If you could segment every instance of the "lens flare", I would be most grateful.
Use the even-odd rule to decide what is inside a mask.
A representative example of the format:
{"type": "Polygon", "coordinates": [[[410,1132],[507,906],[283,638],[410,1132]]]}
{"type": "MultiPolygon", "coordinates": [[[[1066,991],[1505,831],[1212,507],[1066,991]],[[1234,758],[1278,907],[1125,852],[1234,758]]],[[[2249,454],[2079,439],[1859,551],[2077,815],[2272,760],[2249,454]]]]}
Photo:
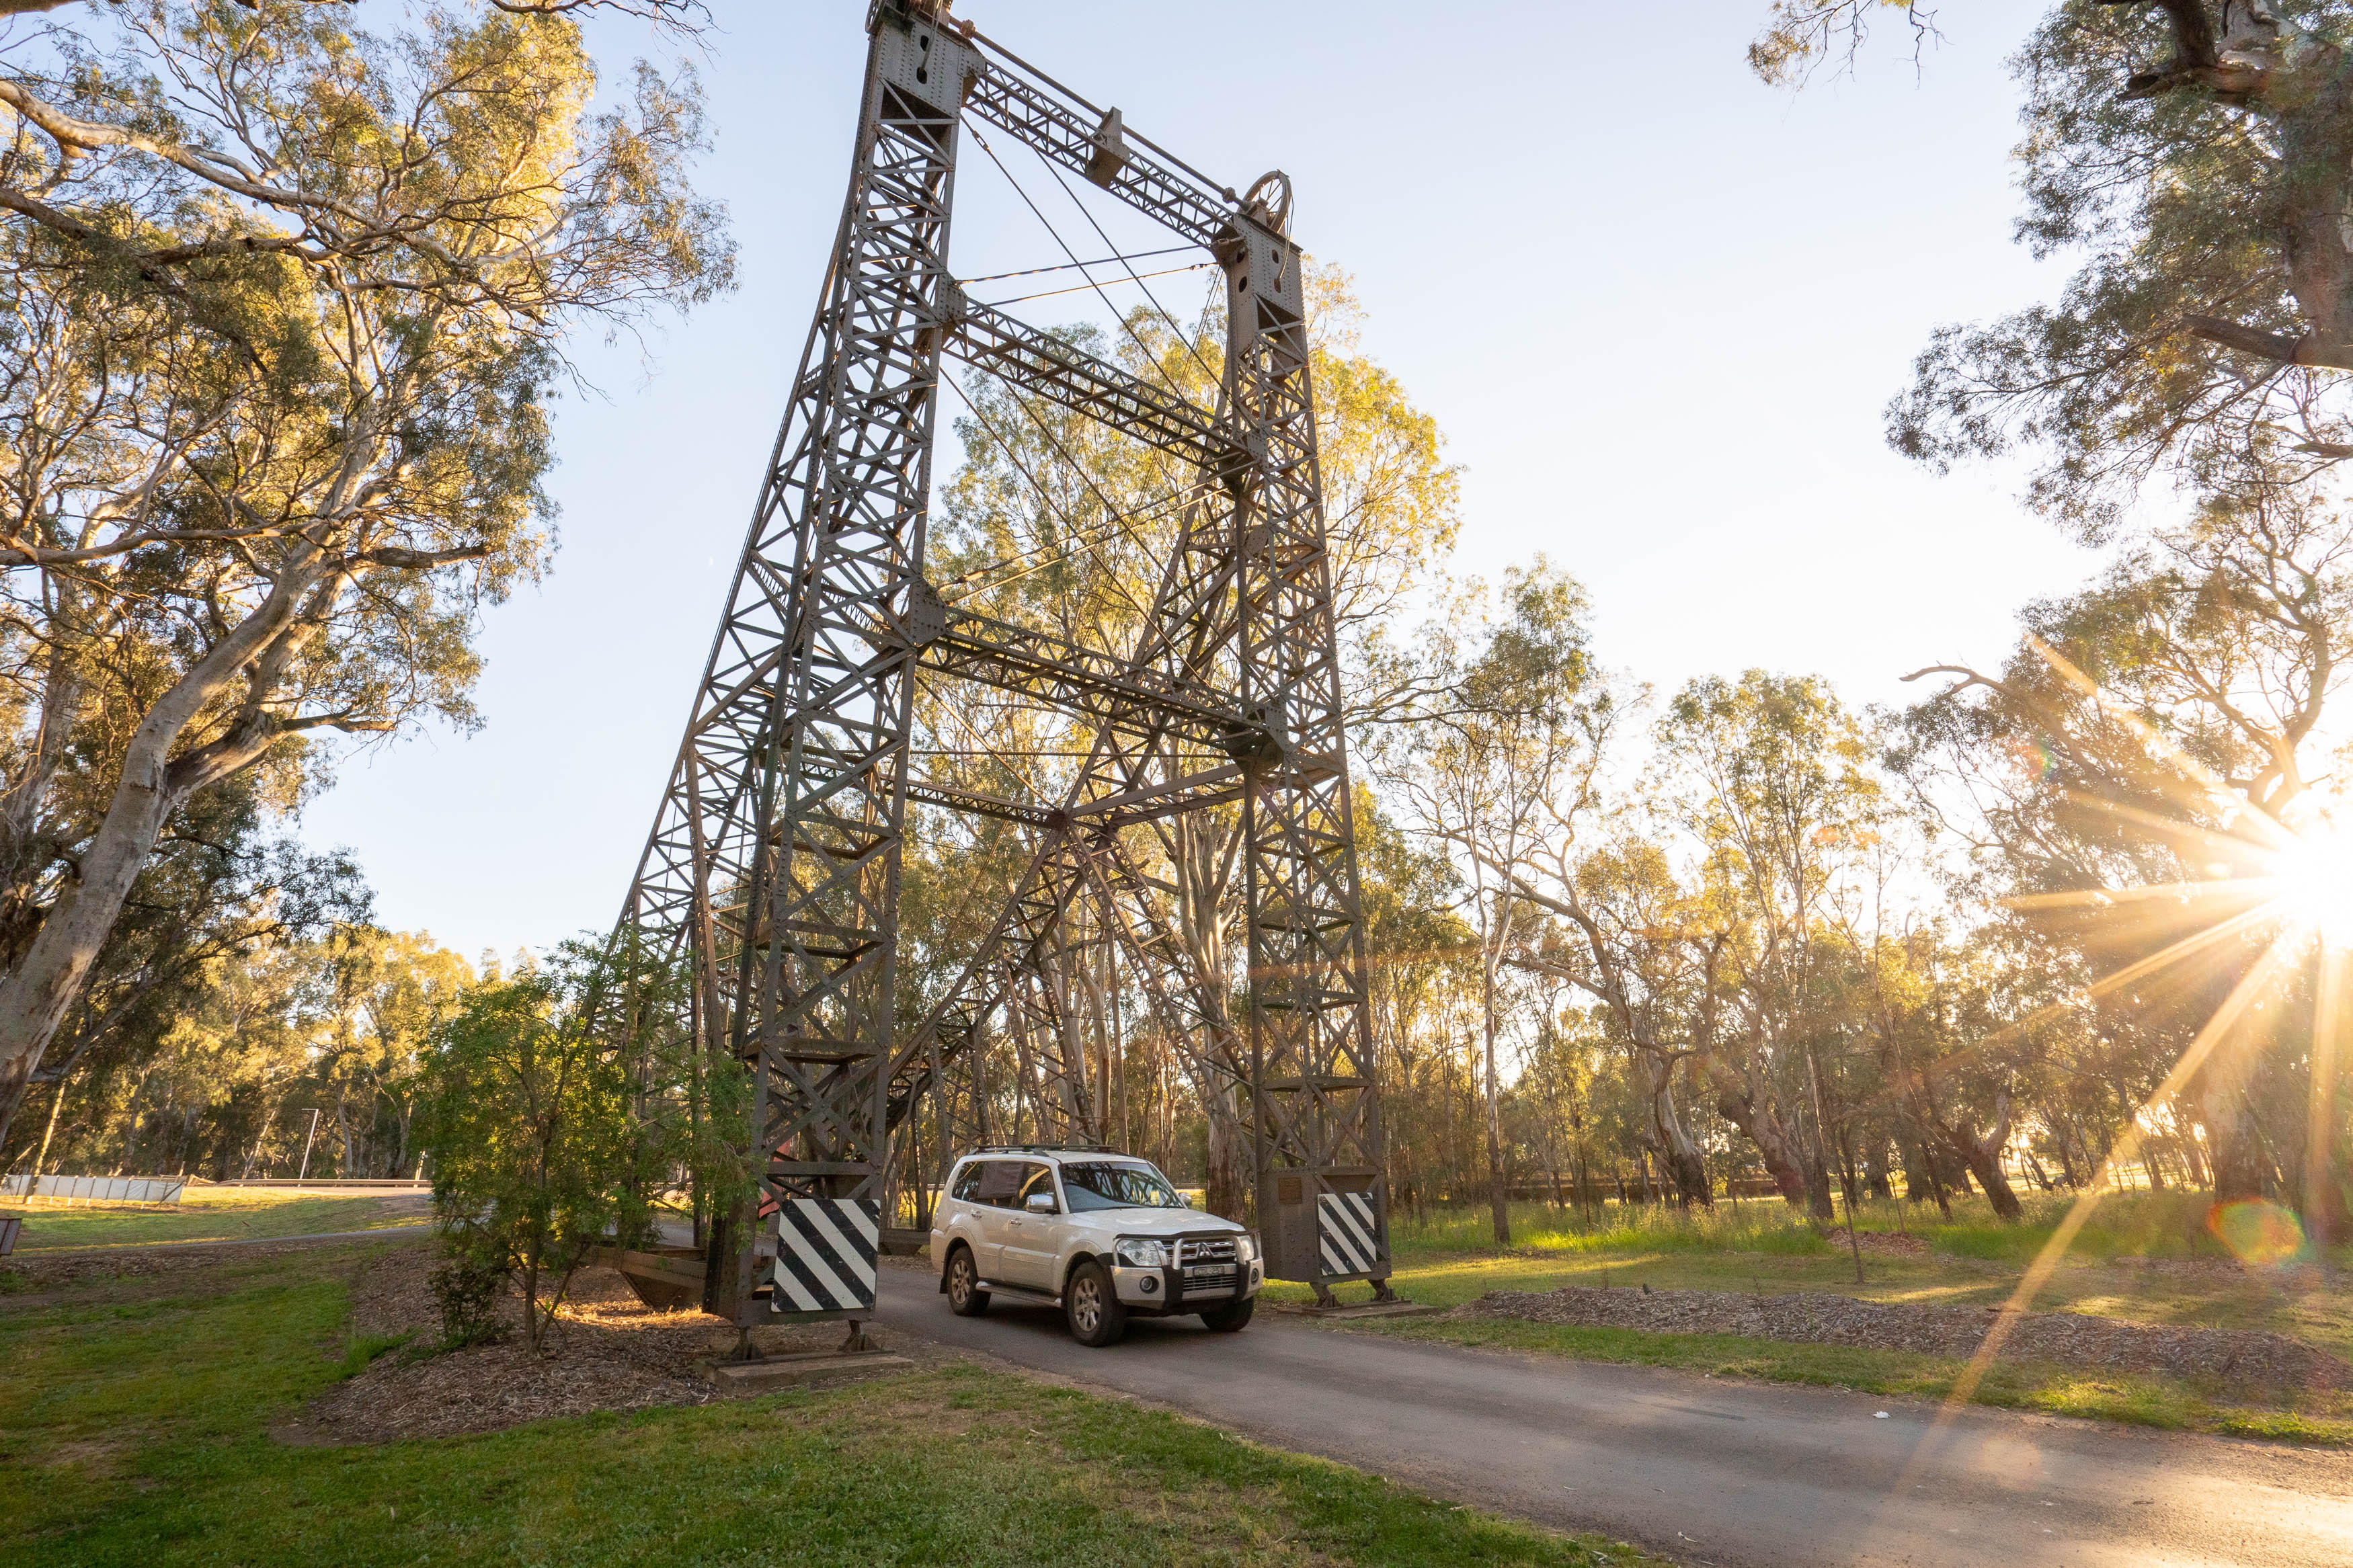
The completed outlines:
{"type": "Polygon", "coordinates": [[[2215,1204],[2207,1215],[2207,1229],[2248,1268],[2271,1269],[2312,1261],[2313,1251],[2297,1215],[2278,1204],[2258,1199],[2215,1204]]]}

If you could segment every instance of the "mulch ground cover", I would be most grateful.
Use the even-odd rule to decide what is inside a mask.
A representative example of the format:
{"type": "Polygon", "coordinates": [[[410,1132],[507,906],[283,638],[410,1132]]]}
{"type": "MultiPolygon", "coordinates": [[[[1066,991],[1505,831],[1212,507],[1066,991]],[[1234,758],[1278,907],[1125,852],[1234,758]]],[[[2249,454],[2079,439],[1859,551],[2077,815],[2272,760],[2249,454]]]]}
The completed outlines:
{"type": "MultiPolygon", "coordinates": [[[[409,1347],[385,1354],[272,1432],[282,1441],[308,1445],[348,1445],[492,1431],[549,1417],[705,1403],[723,1396],[704,1377],[701,1364],[734,1350],[737,1331],[726,1321],[697,1310],[659,1311],[640,1302],[619,1274],[602,1268],[580,1270],[549,1333],[545,1355],[533,1355],[523,1338],[521,1298],[505,1302],[508,1333],[501,1342],[434,1353],[441,1326],[426,1279],[434,1255],[422,1246],[388,1249],[360,1265],[351,1279],[353,1333],[381,1339],[406,1335],[409,1347]]],[[[836,1349],[847,1332],[840,1323],[761,1329],[754,1331],[754,1348],[768,1355],[836,1349]]],[[[941,1357],[911,1349],[903,1352],[923,1364],[941,1357]]]]}
{"type": "MultiPolygon", "coordinates": [[[[1695,1290],[1571,1287],[1546,1293],[1497,1290],[1451,1310],[1451,1319],[1495,1318],[1668,1333],[1724,1335],[1966,1358],[1978,1351],[1997,1314],[1996,1308],[1886,1304],[1815,1292],[1770,1295],[1695,1290]]],[[[2250,1331],[2156,1325],[2073,1313],[2024,1314],[1999,1350],[2000,1359],[2105,1372],[2161,1373],[2186,1379],[2213,1379],[2232,1388],[2274,1396],[2353,1387],[2353,1365],[2286,1336],[2250,1331]]]]}

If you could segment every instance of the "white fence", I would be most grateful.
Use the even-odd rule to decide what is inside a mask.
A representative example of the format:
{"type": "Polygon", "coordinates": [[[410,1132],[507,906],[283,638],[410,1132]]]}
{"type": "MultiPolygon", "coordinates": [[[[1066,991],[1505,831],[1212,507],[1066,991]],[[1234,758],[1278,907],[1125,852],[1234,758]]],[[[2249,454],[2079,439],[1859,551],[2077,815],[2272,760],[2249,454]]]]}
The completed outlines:
{"type": "Polygon", "coordinates": [[[37,1197],[97,1201],[166,1203],[178,1201],[185,1185],[185,1179],[46,1175],[36,1178],[21,1173],[0,1176],[0,1196],[37,1197]]]}

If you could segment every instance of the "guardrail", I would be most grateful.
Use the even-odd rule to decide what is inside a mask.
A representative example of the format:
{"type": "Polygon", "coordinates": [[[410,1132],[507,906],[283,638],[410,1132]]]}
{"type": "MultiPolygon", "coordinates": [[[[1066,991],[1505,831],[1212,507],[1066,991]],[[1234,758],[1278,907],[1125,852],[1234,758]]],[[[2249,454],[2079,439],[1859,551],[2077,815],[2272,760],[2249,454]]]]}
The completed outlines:
{"type": "Polygon", "coordinates": [[[149,1178],[46,1175],[36,1178],[26,1173],[0,1176],[0,1196],[45,1197],[83,1201],[168,1203],[178,1201],[186,1184],[184,1178],[149,1178]]]}

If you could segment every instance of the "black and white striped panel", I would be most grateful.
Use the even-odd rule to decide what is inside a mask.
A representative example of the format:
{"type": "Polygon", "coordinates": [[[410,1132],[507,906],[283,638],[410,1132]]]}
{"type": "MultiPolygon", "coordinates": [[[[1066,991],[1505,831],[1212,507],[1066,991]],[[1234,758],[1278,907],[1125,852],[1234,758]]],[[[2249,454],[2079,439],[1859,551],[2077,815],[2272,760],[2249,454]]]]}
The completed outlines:
{"type": "Polygon", "coordinates": [[[1319,1194],[1319,1239],[1324,1272],[1331,1276],[1368,1273],[1377,1268],[1380,1260],[1373,1196],[1370,1193],[1326,1193],[1319,1194]]]}
{"type": "Polygon", "coordinates": [[[876,1301],[880,1201],[818,1199],[785,1199],[777,1215],[777,1250],[773,1279],[773,1308],[779,1311],[871,1310],[876,1301]]]}

